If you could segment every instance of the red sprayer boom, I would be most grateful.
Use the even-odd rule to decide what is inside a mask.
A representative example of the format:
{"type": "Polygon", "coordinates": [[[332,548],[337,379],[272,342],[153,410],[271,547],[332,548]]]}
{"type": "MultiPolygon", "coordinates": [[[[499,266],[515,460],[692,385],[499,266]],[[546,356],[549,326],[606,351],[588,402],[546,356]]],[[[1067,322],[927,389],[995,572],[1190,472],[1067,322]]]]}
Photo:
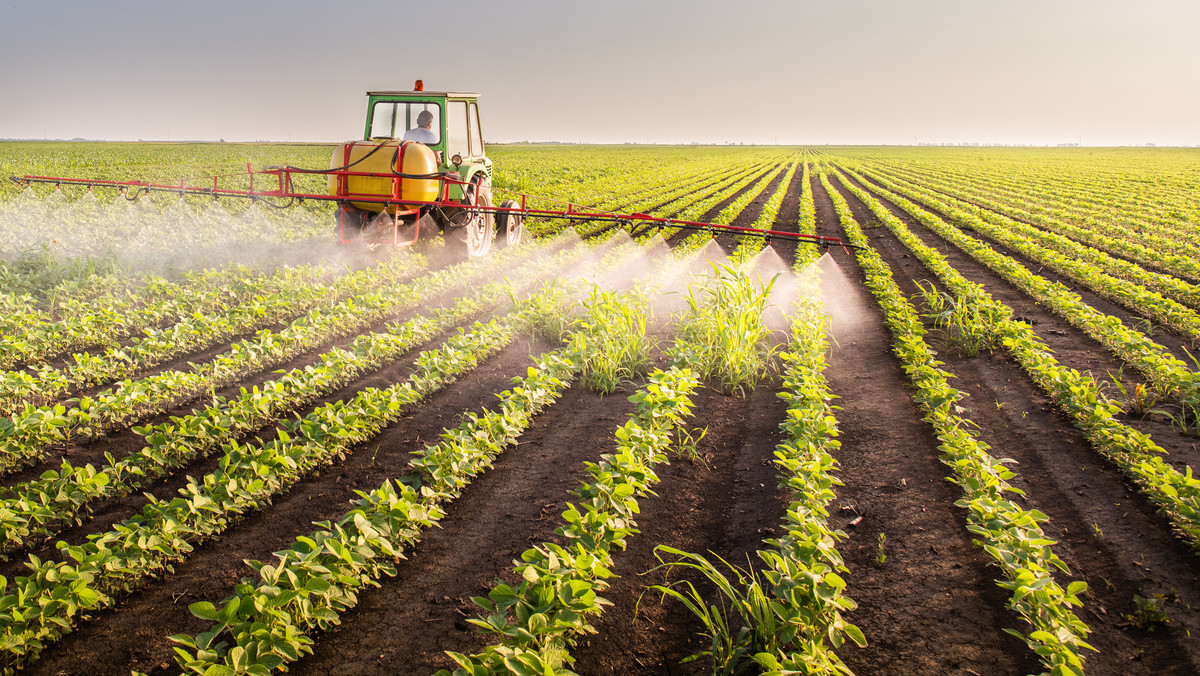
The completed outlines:
{"type": "MultiPolygon", "coordinates": [[[[290,167],[271,167],[256,171],[248,163],[247,173],[208,177],[203,185],[183,181],[173,184],[28,175],[10,177],[19,185],[27,187],[35,183],[82,187],[87,189],[112,188],[131,201],[150,192],[175,193],[182,197],[187,195],[253,199],[277,208],[284,208],[309,200],[340,202],[347,200],[346,195],[307,192],[294,188],[293,176],[320,174],[339,180],[353,178],[391,179],[393,187],[391,196],[371,195],[353,196],[354,202],[376,204],[396,219],[429,208],[461,209],[465,206],[477,212],[566,220],[574,222],[609,222],[627,227],[673,228],[708,231],[714,234],[729,234],[740,237],[761,237],[768,242],[777,241],[813,244],[822,247],[859,248],[836,237],[772,230],[762,230],[726,224],[675,219],[642,213],[619,213],[596,210],[568,203],[560,209],[537,208],[529,206],[530,199],[548,202],[552,200],[516,193],[516,201],[507,201],[500,206],[480,203],[477,192],[475,203],[467,203],[449,198],[451,187],[466,188],[467,183],[449,172],[417,176],[398,173],[380,173],[333,169],[313,170],[290,167]],[[437,179],[441,181],[440,194],[433,200],[402,199],[400,193],[401,181],[406,178],[437,179]],[[242,189],[221,186],[221,181],[232,176],[249,179],[249,187],[242,189]]],[[[398,245],[407,245],[413,242],[393,242],[398,245]]]]}

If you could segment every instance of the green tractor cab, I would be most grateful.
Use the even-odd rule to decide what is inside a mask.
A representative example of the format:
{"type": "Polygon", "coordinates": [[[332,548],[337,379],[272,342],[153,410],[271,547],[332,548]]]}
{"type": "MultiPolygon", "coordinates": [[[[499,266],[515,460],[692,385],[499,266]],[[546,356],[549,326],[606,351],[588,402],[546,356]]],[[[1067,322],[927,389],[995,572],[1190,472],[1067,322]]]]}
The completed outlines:
{"type": "Polygon", "coordinates": [[[345,143],[335,149],[330,168],[344,170],[329,179],[330,196],[347,198],[338,202],[336,233],[338,242],[392,243],[399,246],[414,244],[424,231],[439,230],[450,245],[469,257],[485,255],[494,247],[518,246],[524,234],[518,203],[509,199],[498,206],[508,211],[494,210],[491,190],[492,161],[485,155],[477,93],[424,91],[420,80],[412,91],[370,91],[363,140],[345,143]],[[405,204],[372,202],[382,197],[413,201],[405,204]]]}

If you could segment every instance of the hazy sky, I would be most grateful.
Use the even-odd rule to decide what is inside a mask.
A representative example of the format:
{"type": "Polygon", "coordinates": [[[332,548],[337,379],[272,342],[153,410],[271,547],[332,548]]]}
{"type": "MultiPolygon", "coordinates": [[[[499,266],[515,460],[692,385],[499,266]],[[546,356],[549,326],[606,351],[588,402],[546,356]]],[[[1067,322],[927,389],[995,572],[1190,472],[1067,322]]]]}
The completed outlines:
{"type": "Polygon", "coordinates": [[[552,140],[592,142],[900,143],[933,142],[1135,144],[1200,144],[1200,3],[1195,0],[1021,0],[993,3],[965,0],[743,0],[735,2],[627,0],[581,2],[547,0],[427,2],[276,0],[0,0],[0,138],[50,138],[340,141],[361,136],[367,89],[408,89],[422,77],[428,88],[479,92],[487,141],[552,140]]]}

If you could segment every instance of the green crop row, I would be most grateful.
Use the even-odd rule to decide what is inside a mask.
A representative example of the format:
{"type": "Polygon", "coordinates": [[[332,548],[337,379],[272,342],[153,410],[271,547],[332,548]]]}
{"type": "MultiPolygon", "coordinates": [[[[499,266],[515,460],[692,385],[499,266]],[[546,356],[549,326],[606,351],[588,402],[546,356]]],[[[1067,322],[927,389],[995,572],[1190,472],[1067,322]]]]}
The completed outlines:
{"type": "Polygon", "coordinates": [[[759,653],[754,658],[766,675],[777,676],[792,673],[823,674],[851,674],[835,652],[848,639],[860,646],[866,646],[866,639],[857,627],[845,621],[842,613],[854,610],[858,605],[844,593],[847,584],[838,573],[847,572],[836,546],[846,533],[828,527],[828,506],[836,497],[834,487],[843,483],[834,476],[838,465],[832,454],[839,446],[837,424],[830,401],[833,397],[823,373],[827,346],[825,316],[818,302],[806,298],[796,302],[792,330],[792,343],[781,356],[787,366],[779,396],[789,403],[781,426],[785,438],[776,448],[774,461],[784,485],[791,491],[792,500],[784,517],[784,535],[767,541],[773,549],[759,550],[758,555],[766,566],[765,580],[776,602],[787,611],[781,624],[786,628],[776,642],[778,648],[767,654],[759,653]]]}
{"type": "Polygon", "coordinates": [[[1050,215],[1090,228],[1095,220],[1124,228],[1126,239],[1139,240],[1143,234],[1155,234],[1177,243],[1169,249],[1184,255],[1200,256],[1200,248],[1187,240],[1200,215],[1193,199],[1197,182],[1193,152],[1187,149],[1031,150],[941,150],[924,148],[881,152],[876,149],[850,153],[891,172],[915,176],[920,184],[932,179],[957,186],[967,182],[980,187],[983,194],[1032,213],[1050,215]]]}
{"type": "Polygon", "coordinates": [[[980,538],[977,542],[1003,572],[1000,585],[1012,593],[1008,605],[1033,626],[1027,635],[1006,629],[1026,642],[1053,676],[1083,675],[1083,650],[1092,648],[1084,640],[1090,630],[1071,608],[1080,606],[1078,595],[1087,588],[1086,582],[1074,581],[1064,590],[1052,577],[1053,570],[1070,571],[1050,547],[1055,543],[1046,537],[1039,524],[1048,518],[1038,511],[1024,509],[1005,496],[1005,492],[1022,493],[1007,482],[1016,475],[1005,466],[1012,461],[988,455],[988,446],[970,433],[971,422],[958,416],[959,403],[965,395],[947,383],[953,376],[941,368],[935,353],[924,340],[925,329],[915,309],[896,284],[886,263],[872,248],[850,212],[848,205],[823,174],[821,178],[850,242],[864,248],[855,252],[866,277],[866,284],[883,310],[884,320],[894,338],[893,349],[917,391],[912,396],[939,437],[942,460],[954,471],[954,481],[963,491],[964,498],[955,504],[967,510],[969,530],[980,538]]]}
{"type": "Polygon", "coordinates": [[[258,579],[245,579],[232,596],[218,605],[201,601],[189,607],[196,616],[214,622],[213,628],[194,636],[176,634],[178,665],[187,673],[266,674],[311,651],[312,633],[339,623],[340,615],[356,605],[360,589],[378,585],[379,578],[396,574],[394,565],[404,548],[413,545],[423,530],[440,521],[444,508],[475,475],[485,470],[502,450],[515,443],[536,413],[557,399],[579,369],[562,351],[536,358],[526,377],[515,379],[514,388],[499,394],[499,408],[470,415],[458,428],[444,432],[442,442],[416,455],[410,464],[414,473],[394,486],[390,480],[353,503],[353,508],[334,523],[321,523],[317,532],[298,538],[291,548],[276,553],[278,561],[273,565],[250,561],[258,579]]]}
{"type": "MultiPolygon", "coordinates": [[[[508,190],[538,194],[530,205],[554,209],[565,209],[568,203],[598,210],[617,211],[652,208],[675,200],[685,195],[706,190],[713,185],[745,171],[746,166],[774,161],[779,152],[774,150],[736,153],[708,152],[677,154],[676,149],[665,149],[635,162],[630,162],[630,155],[639,155],[638,148],[606,159],[603,152],[580,153],[561,149],[553,154],[553,161],[546,153],[519,148],[505,148],[500,156],[515,155],[521,160],[518,166],[499,164],[494,188],[503,193],[508,190]]],[[[531,218],[535,232],[554,232],[564,227],[560,221],[544,225],[536,218],[531,218]]],[[[577,224],[580,234],[588,234],[607,224],[577,224]]]]}
{"type": "Polygon", "coordinates": [[[935,274],[960,301],[988,320],[979,324],[979,330],[991,333],[991,343],[1002,345],[1063,412],[1072,418],[1095,450],[1115,464],[1159,510],[1166,514],[1179,534],[1194,548],[1200,548],[1200,480],[1193,477],[1190,466],[1182,474],[1162,459],[1165,453],[1150,437],[1119,422],[1116,418],[1120,408],[1108,400],[1092,377],[1060,365],[1049,348],[1036,335],[1028,324],[1015,320],[1011,309],[996,301],[980,286],[967,280],[949,265],[941,254],[904,229],[897,231],[897,236],[929,270],[935,274]]]}
{"type": "MultiPolygon", "coordinates": [[[[566,343],[566,347],[536,359],[524,379],[516,378],[514,388],[499,394],[499,408],[468,415],[460,427],[443,433],[443,441],[415,454],[409,464],[412,471],[394,489],[390,481],[361,500],[332,527],[325,523],[321,531],[299,539],[291,549],[277,553],[280,562],[274,566],[251,562],[260,579],[246,581],[218,608],[208,603],[193,604],[192,612],[217,624],[212,629],[195,636],[177,635],[179,663],[185,671],[204,674],[223,667],[235,673],[267,673],[311,650],[311,632],[338,623],[340,615],[357,603],[357,590],[395,573],[393,562],[404,547],[413,545],[423,530],[439,520],[445,507],[531,424],[534,415],[558,399],[576,375],[587,370],[587,360],[601,350],[595,339],[610,343],[645,341],[644,326],[625,321],[627,313],[612,296],[593,289],[590,302],[583,302],[584,316],[570,322],[565,332],[545,326],[538,331],[566,343]],[[627,331],[624,340],[612,335],[619,330],[627,331]]],[[[519,302],[520,311],[510,324],[530,327],[547,318],[557,328],[559,316],[569,315],[569,296],[553,285],[519,302]]]]}
{"type": "MultiPolygon", "coordinates": [[[[826,343],[823,311],[817,301],[805,297],[795,304],[792,350],[781,355],[788,366],[780,396],[788,402],[787,414],[781,426],[785,436],[774,453],[782,484],[794,496],[784,516],[784,536],[765,541],[771,547],[757,551],[761,569],[741,569],[720,559],[731,576],[700,555],[660,546],[656,550],[664,566],[692,571],[714,585],[727,604],[714,604],[687,579],[651,588],[681,602],[704,623],[711,647],[701,655],[709,654],[713,673],[740,673],[753,665],[761,673],[773,676],[804,673],[848,676],[852,673],[834,652],[848,639],[861,646],[867,645],[863,633],[841,615],[858,606],[844,594],[847,584],[838,573],[847,571],[835,544],[846,535],[827,526],[828,504],[836,497],[833,487],[841,484],[833,474],[838,464],[830,453],[838,447],[836,422],[828,401],[832,398],[823,374],[826,343]],[[678,557],[668,561],[662,554],[678,557]]],[[[806,294],[816,295],[813,277],[805,278],[806,294]]]]}
{"type": "MultiPolygon", "coordinates": [[[[642,201],[651,215],[688,219],[683,213],[698,204],[706,204],[711,205],[698,213],[702,213],[721,200],[710,200],[713,195],[727,193],[732,186],[744,186],[750,183],[755,176],[759,176],[774,165],[764,162],[738,168],[721,174],[714,180],[706,180],[698,185],[691,183],[686,183],[667,193],[658,195],[653,201],[642,201]]],[[[581,234],[608,227],[608,224],[596,223],[592,227],[580,230],[581,234]]]]}
{"type": "Polygon", "coordinates": [[[173,418],[168,422],[135,429],[148,443],[141,451],[97,469],[89,465],[77,468],[65,460],[59,468],[16,488],[0,491],[0,513],[7,515],[0,527],[0,546],[6,553],[20,546],[31,537],[47,535],[52,525],[77,521],[89,502],[124,495],[219,449],[225,443],[275,420],[282,414],[314,400],[367,371],[383,365],[463,319],[496,303],[525,279],[536,278],[578,257],[587,247],[581,245],[515,270],[506,282],[495,282],[470,295],[461,297],[451,306],[433,311],[429,317],[419,315],[403,323],[389,325],[381,332],[361,335],[343,349],[337,348],[321,355],[315,364],[295,369],[250,390],[243,389],[240,396],[230,400],[218,398],[209,406],[191,415],[173,418]]]}
{"type": "MultiPolygon", "coordinates": [[[[242,340],[211,360],[187,370],[172,370],[137,380],[124,380],[109,390],[80,398],[74,407],[69,409],[61,403],[39,407],[28,405],[10,420],[0,417],[0,438],[6,442],[6,452],[0,456],[0,472],[9,472],[39,460],[50,445],[75,435],[96,436],[167,408],[170,404],[238,380],[254,370],[268,367],[336,337],[349,334],[400,309],[414,306],[421,298],[411,286],[388,286],[310,312],[280,331],[260,330],[255,337],[242,340]]],[[[406,263],[401,258],[395,265],[373,267],[365,279],[373,279],[376,286],[403,279],[418,262],[406,263]]],[[[425,283],[448,282],[450,273],[444,272],[429,276],[425,283]]]]}
{"type": "MultiPolygon", "coordinates": [[[[368,275],[357,274],[343,277],[327,287],[315,284],[309,275],[293,275],[285,273],[255,287],[250,287],[242,297],[231,299],[220,289],[209,292],[212,300],[197,308],[184,297],[145,309],[158,318],[177,317],[176,321],[161,328],[144,328],[140,337],[124,345],[112,344],[99,353],[84,352],[71,355],[63,367],[41,365],[32,371],[6,371],[0,375],[0,414],[12,414],[28,405],[42,406],[79,390],[109,384],[191,352],[200,350],[244,334],[291,319],[318,304],[334,301],[368,275]]],[[[56,324],[50,324],[42,332],[56,334],[56,324]]],[[[91,345],[110,342],[96,335],[101,340],[84,343],[91,345]]],[[[402,269],[415,270],[420,264],[407,264],[402,269]]],[[[89,320],[105,322],[107,318],[91,316],[89,320]]]]}
{"type": "MultiPolygon", "coordinates": [[[[161,277],[137,274],[121,275],[112,274],[114,266],[93,262],[61,265],[53,255],[46,253],[12,261],[0,261],[0,310],[0,316],[10,312],[30,313],[35,322],[56,316],[71,317],[71,309],[78,308],[88,311],[96,304],[127,302],[125,296],[142,294],[160,284],[171,284],[161,277]],[[56,314],[60,305],[65,312],[60,315],[56,314]]],[[[0,332],[8,333],[20,327],[0,322],[0,332]]],[[[214,273],[215,269],[205,269],[200,272],[206,275],[214,273]]],[[[191,277],[186,273],[180,281],[186,284],[191,277]]]]}
{"type": "Polygon", "coordinates": [[[10,442],[9,454],[0,459],[0,466],[9,470],[36,461],[50,444],[74,434],[93,435],[128,424],[165,408],[173,402],[234,382],[254,371],[269,367],[337,337],[350,335],[396,312],[414,307],[431,294],[465,286],[505,268],[513,256],[523,255],[521,249],[473,260],[425,276],[408,285],[393,285],[408,268],[402,263],[369,269],[376,285],[389,281],[393,284],[343,301],[335,305],[316,309],[279,331],[262,330],[253,338],[234,343],[228,351],[188,371],[168,371],[136,381],[125,380],[112,390],[80,399],[76,408],[68,409],[61,404],[39,408],[28,407],[10,422],[0,418],[0,438],[10,442]]]}
{"type": "Polygon", "coordinates": [[[304,418],[283,424],[276,440],[257,446],[227,443],[218,469],[180,488],[180,496],[166,502],[152,497],[142,513],[124,521],[108,532],[90,535],[86,543],[73,546],[59,542],[64,561],[44,561],[32,556],[26,565],[31,573],[12,580],[0,577],[0,664],[15,666],[33,662],[47,646],[72,629],[72,622],[84,613],[113,605],[118,595],[132,590],[184,559],[197,544],[217,536],[246,513],[258,509],[316,469],[345,455],[352,445],[372,437],[408,407],[473,368],[486,356],[495,353],[512,339],[512,330],[495,321],[451,338],[443,347],[420,354],[414,372],[407,380],[383,390],[368,387],[349,400],[322,405],[304,418]]]}
{"type": "Polygon", "coordinates": [[[1143,268],[1137,263],[1148,264],[1156,268],[1170,265],[1174,262],[1185,268],[1184,274],[1194,274],[1200,265],[1191,259],[1164,252],[1152,251],[1135,244],[1110,237],[1092,236],[1085,230],[1057,222],[1058,227],[1047,227],[1046,219],[1039,219],[1044,229],[1032,227],[1019,220],[963,200],[949,197],[943,200],[951,203],[960,209],[1000,227],[1012,228],[1039,242],[1043,246],[1053,249],[1065,255],[1080,257],[1110,275],[1131,281],[1195,309],[1200,308],[1200,289],[1194,284],[1174,276],[1143,268]],[[1117,256],[1106,253],[1104,249],[1116,249],[1117,256]]]}
{"type": "MultiPolygon", "coordinates": [[[[1111,218],[1082,217],[1077,211],[1041,208],[1043,212],[1052,212],[1053,216],[1034,213],[1028,208],[1000,202],[990,196],[986,190],[996,190],[996,185],[988,183],[983,191],[979,179],[961,177],[952,185],[942,181],[932,180],[926,175],[914,181],[953,197],[970,202],[1010,219],[1024,221],[1110,254],[1127,258],[1142,265],[1158,269],[1163,269],[1192,281],[1200,281],[1200,263],[1195,258],[1179,254],[1181,246],[1187,247],[1190,243],[1179,241],[1179,232],[1173,231],[1166,235],[1140,232],[1141,228],[1131,229],[1126,225],[1114,223],[1111,218]],[[1081,226],[1065,221],[1068,217],[1084,221],[1081,226]]],[[[1022,204],[1028,204],[1029,194],[1022,196],[1022,204]]],[[[892,173],[899,178],[907,174],[892,173]]],[[[1109,211],[1106,216],[1116,212],[1109,211]]]]}
{"type": "MultiPolygon", "coordinates": [[[[901,196],[884,188],[873,187],[874,191],[908,213],[932,231],[1023,290],[1033,298],[1106,347],[1118,357],[1145,375],[1153,386],[1155,398],[1171,396],[1179,398],[1183,406],[1193,409],[1192,417],[1200,416],[1200,376],[1168,351],[1138,331],[1127,326],[1118,318],[1100,312],[1083,302],[1080,296],[1059,283],[1052,283],[1008,256],[999,253],[984,242],[964,234],[944,221],[901,196]]],[[[905,228],[899,220],[867,193],[850,182],[843,180],[843,184],[850,190],[894,233],[905,228]]],[[[862,182],[856,174],[847,169],[847,174],[862,182]]]]}
{"type": "MultiPolygon", "coordinates": [[[[758,230],[772,230],[776,221],[779,210],[791,184],[796,171],[800,165],[799,161],[790,163],[777,188],[764,204],[758,217],[749,227],[758,230]]],[[[751,257],[763,248],[766,241],[756,237],[747,237],[742,240],[731,256],[733,261],[744,261],[751,257]]],[[[718,217],[717,222],[733,223],[733,218],[725,221],[718,217]]],[[[740,213],[740,208],[734,213],[740,213]]]]}
{"type": "Polygon", "coordinates": [[[745,190],[752,191],[751,186],[765,180],[776,165],[768,165],[767,170],[760,173],[754,173],[728,184],[703,198],[693,202],[685,208],[677,211],[673,218],[680,220],[688,220],[695,221],[717,205],[735,195],[740,191],[745,190]]]}
{"type": "Polygon", "coordinates": [[[633,200],[644,203],[653,195],[666,189],[695,183],[703,177],[716,176],[745,165],[773,161],[781,154],[779,150],[766,148],[742,149],[659,147],[650,148],[628,147],[559,147],[548,151],[544,146],[491,146],[489,153],[496,162],[493,187],[502,191],[511,190],[583,205],[614,209],[633,200]]]}
{"type": "MultiPolygon", "coordinates": [[[[771,168],[754,186],[744,192],[729,203],[712,219],[714,223],[731,224],[747,206],[763,197],[775,179],[786,173],[790,175],[789,169],[795,168],[795,162],[786,164],[781,164],[771,168]]],[[[786,184],[783,184],[783,188],[786,192],[786,184]]],[[[777,189],[772,196],[778,193],[777,189]]]]}
{"type": "MultiPolygon", "coordinates": [[[[1067,276],[1105,298],[1174,330],[1194,341],[1200,341],[1200,314],[1164,293],[1184,282],[1156,273],[1129,275],[1134,281],[1105,273],[1106,265],[1098,262],[1099,252],[1073,243],[1069,245],[1044,233],[1010,220],[1001,226],[979,217],[979,209],[963,203],[951,204],[930,191],[912,184],[900,185],[877,174],[867,174],[885,186],[946,215],[952,222],[1018,252],[1029,259],[1067,276]]],[[[1179,298],[1193,296],[1195,289],[1179,289],[1179,298]]]]}
{"type": "MultiPolygon", "coordinates": [[[[705,318],[693,312],[685,315],[671,353],[672,369],[650,374],[647,385],[630,399],[639,406],[629,422],[617,431],[617,453],[603,455],[599,463],[585,463],[591,478],[574,493],[581,501],[569,504],[562,516],[565,524],[556,530],[565,544],[546,542],[525,551],[512,574],[521,580],[515,587],[499,581],[486,598],[474,599],[486,615],[472,622],[484,632],[499,637],[499,643],[474,656],[448,652],[458,665],[453,676],[508,673],[531,674],[571,674],[566,665],[573,661],[568,650],[580,636],[594,632],[588,616],[599,614],[608,602],[599,595],[607,586],[614,548],[624,549],[627,536],[636,533],[637,498],[646,494],[657,480],[653,466],[666,460],[665,451],[682,432],[680,428],[691,409],[690,394],[700,382],[697,354],[715,350],[721,339],[718,332],[688,329],[705,318]]],[[[737,275],[728,267],[715,286],[688,293],[694,298],[708,298],[708,303],[697,300],[696,307],[721,306],[731,293],[721,289],[731,286],[744,287],[737,297],[752,297],[756,291],[745,274],[737,275]]],[[[664,272],[643,282],[643,290],[652,291],[671,275],[664,272]]],[[[765,335],[746,337],[748,344],[766,340],[765,335]]],[[[736,315],[743,308],[727,307],[724,312],[736,315]]],[[[761,324],[762,304],[750,303],[759,310],[761,324]]],[[[762,373],[744,379],[758,381],[762,373]]]]}
{"type": "Polygon", "coordinates": [[[886,170],[899,177],[913,177],[918,182],[985,204],[996,210],[1044,227],[1052,228],[1055,222],[1061,222],[1160,252],[1169,257],[1170,265],[1185,263],[1174,273],[1186,275],[1186,271],[1195,267],[1194,257],[1200,256],[1200,246],[1187,240],[1190,225],[1198,215],[1188,202],[1192,189],[1188,187],[1169,195],[1161,189],[1181,178],[1180,167],[1138,167],[1136,175],[1125,176],[1117,182],[1109,182],[1099,173],[1065,177],[1057,172],[1035,181],[1015,177],[1011,172],[995,172],[985,175],[986,168],[977,165],[967,170],[942,167],[902,168],[890,165],[886,170]],[[1191,265],[1178,260],[1192,256],[1191,265]]]}
{"type": "MultiPolygon", "coordinates": [[[[777,175],[782,167],[771,173],[771,166],[767,165],[767,174],[759,173],[760,167],[699,200],[672,217],[682,220],[696,220],[719,203],[744,190],[742,195],[734,199],[712,222],[719,223],[732,223],[749,204],[766,189],[771,179],[767,177],[777,175]],[[761,189],[755,191],[755,185],[763,185],[761,189]]],[[[675,245],[674,249],[681,251],[692,251],[702,247],[715,237],[716,233],[701,230],[689,235],[675,245]]],[[[761,247],[763,240],[752,238],[743,241],[749,247],[761,247]]],[[[741,255],[734,253],[740,259],[745,258],[745,253],[751,249],[744,249],[741,255]]],[[[786,183],[775,192],[786,191],[786,183]]],[[[756,223],[753,227],[760,227],[762,223],[756,223]]]]}
{"type": "MultiPolygon", "coordinates": [[[[811,181],[810,165],[807,161],[804,165],[802,180],[802,190],[799,202],[798,232],[811,235],[816,234],[816,212],[811,181]]],[[[797,266],[806,266],[816,261],[822,255],[816,246],[797,246],[796,257],[797,266]]]]}
{"type": "Polygon", "coordinates": [[[633,519],[638,512],[636,498],[646,494],[657,480],[653,466],[666,460],[665,453],[692,408],[690,396],[699,383],[695,373],[673,367],[666,372],[657,370],[647,377],[647,385],[629,398],[638,406],[627,423],[616,431],[616,452],[602,455],[599,463],[586,463],[590,478],[574,492],[578,500],[563,512],[564,525],[556,530],[566,544],[544,543],[524,551],[515,571],[521,582],[515,587],[499,581],[486,596],[473,599],[486,612],[486,618],[469,620],[481,630],[500,638],[500,643],[472,656],[448,652],[459,666],[452,673],[456,676],[480,676],[484,674],[570,674],[563,663],[571,661],[567,647],[580,635],[594,632],[588,617],[599,613],[608,602],[599,595],[607,585],[614,548],[624,549],[626,536],[636,532],[633,519]]]}
{"type": "MultiPolygon", "coordinates": [[[[4,299],[0,312],[0,333],[6,337],[0,348],[0,368],[9,369],[22,365],[34,365],[56,354],[97,346],[114,347],[116,343],[146,329],[167,325],[197,313],[206,313],[232,302],[242,302],[261,294],[316,282],[321,270],[311,266],[281,269],[269,278],[261,278],[244,266],[231,266],[222,270],[206,270],[187,275],[179,285],[160,278],[150,278],[141,286],[116,290],[85,300],[57,290],[46,309],[28,295],[4,299]]],[[[96,276],[96,280],[120,280],[118,276],[96,276]]]]}
{"type": "MultiPolygon", "coordinates": [[[[724,182],[735,178],[749,170],[746,165],[735,165],[719,164],[704,172],[695,174],[690,173],[682,176],[668,183],[664,183],[651,189],[632,190],[625,195],[624,199],[607,201],[603,206],[615,210],[638,208],[639,204],[657,206],[667,204],[689,194],[702,192],[724,182]]],[[[632,182],[638,183],[635,177],[632,182]]],[[[761,164],[752,166],[766,166],[761,164]]]]}

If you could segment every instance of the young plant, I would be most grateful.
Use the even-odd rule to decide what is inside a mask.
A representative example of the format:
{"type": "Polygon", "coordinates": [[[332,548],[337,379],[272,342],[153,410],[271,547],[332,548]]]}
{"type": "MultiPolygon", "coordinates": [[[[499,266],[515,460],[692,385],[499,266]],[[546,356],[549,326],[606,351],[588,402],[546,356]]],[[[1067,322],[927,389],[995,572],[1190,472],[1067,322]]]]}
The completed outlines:
{"type": "Polygon", "coordinates": [[[515,289],[510,289],[510,296],[517,311],[514,315],[519,323],[515,327],[519,332],[534,334],[551,343],[557,345],[568,335],[578,320],[568,309],[571,304],[571,293],[566,282],[556,278],[545,283],[540,291],[525,295],[518,294],[515,289]]]}
{"type": "Polygon", "coordinates": [[[709,428],[704,428],[688,430],[681,428],[677,431],[674,447],[676,456],[684,459],[693,464],[702,464],[706,469],[710,466],[704,454],[699,451],[698,446],[707,434],[709,428]]]}
{"type": "Polygon", "coordinates": [[[727,393],[739,392],[743,394],[754,389],[769,372],[776,349],[771,340],[771,332],[762,319],[769,306],[769,296],[777,277],[765,284],[753,282],[747,272],[730,266],[714,264],[714,275],[698,290],[690,285],[686,298],[688,309],[682,320],[679,339],[669,353],[673,363],[690,365],[700,371],[702,378],[716,380],[727,393]]]}
{"type": "Polygon", "coordinates": [[[839,573],[847,572],[836,545],[846,534],[828,527],[828,506],[835,498],[837,462],[830,453],[838,447],[836,422],[830,402],[833,397],[823,373],[827,336],[824,312],[814,300],[797,301],[792,326],[792,346],[780,356],[786,367],[780,397],[789,403],[786,417],[781,426],[785,440],[776,447],[775,462],[782,483],[792,495],[780,537],[766,541],[758,553],[757,572],[731,568],[733,578],[698,555],[684,554],[680,565],[692,565],[722,590],[721,605],[707,605],[691,587],[666,594],[683,603],[704,621],[711,648],[698,656],[709,655],[715,672],[752,668],[772,676],[797,673],[846,675],[851,673],[835,652],[847,639],[862,647],[867,641],[859,629],[845,620],[842,614],[857,607],[854,601],[843,593],[846,585],[839,573]]]}
{"type": "Polygon", "coordinates": [[[646,298],[635,294],[621,294],[603,290],[594,286],[588,299],[581,302],[585,312],[579,320],[580,331],[573,334],[574,350],[584,356],[583,380],[591,388],[602,394],[610,394],[623,383],[647,372],[651,364],[654,342],[646,334],[649,306],[646,298]]]}
{"type": "Polygon", "coordinates": [[[950,349],[965,357],[974,357],[984,350],[990,351],[998,347],[995,330],[996,318],[986,309],[958,300],[952,295],[939,292],[931,281],[927,288],[918,281],[916,285],[920,288],[929,312],[926,316],[933,322],[934,326],[942,332],[945,349],[950,349]]]}
{"type": "Polygon", "coordinates": [[[1165,611],[1164,604],[1167,599],[1165,594],[1156,594],[1149,597],[1143,597],[1139,595],[1134,596],[1135,611],[1126,615],[1124,617],[1139,629],[1151,632],[1171,622],[1165,611]]]}
{"type": "Polygon", "coordinates": [[[648,588],[661,593],[662,599],[671,598],[680,602],[704,624],[705,631],[702,635],[709,640],[709,648],[684,659],[682,664],[709,656],[711,672],[715,675],[730,676],[750,671],[755,665],[754,655],[765,652],[775,654],[788,642],[780,639],[795,633],[786,616],[780,616],[785,607],[775,603],[769,571],[759,572],[749,565],[743,568],[732,565],[719,556],[713,555],[722,567],[717,566],[702,555],[686,552],[660,544],[654,550],[660,565],[650,571],[679,568],[695,574],[713,585],[719,596],[719,602],[710,602],[689,579],[680,580],[663,585],[653,585],[648,588]],[[666,561],[663,554],[677,556],[680,560],[666,561]]]}

